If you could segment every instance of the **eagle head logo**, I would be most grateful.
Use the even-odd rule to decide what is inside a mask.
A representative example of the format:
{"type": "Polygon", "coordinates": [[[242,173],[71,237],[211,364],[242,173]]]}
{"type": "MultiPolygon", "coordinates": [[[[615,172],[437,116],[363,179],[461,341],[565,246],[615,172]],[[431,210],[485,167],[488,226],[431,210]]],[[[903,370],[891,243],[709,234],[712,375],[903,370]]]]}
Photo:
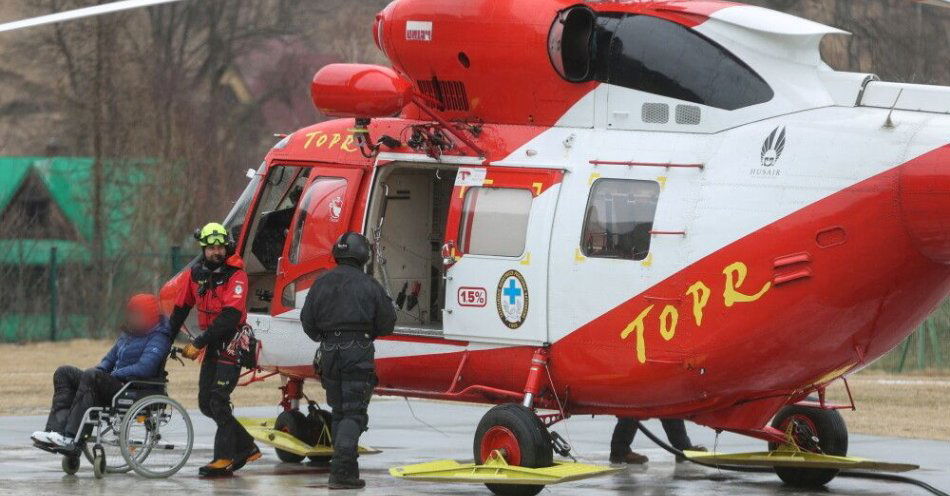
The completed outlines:
{"type": "Polygon", "coordinates": [[[782,153],[786,143],[786,131],[785,127],[776,127],[765,140],[762,146],[761,153],[761,163],[763,167],[772,167],[779,159],[782,153]]]}
{"type": "Polygon", "coordinates": [[[329,206],[329,210],[330,220],[334,222],[338,222],[342,214],[343,206],[343,201],[341,197],[337,196],[330,201],[329,206]]]}

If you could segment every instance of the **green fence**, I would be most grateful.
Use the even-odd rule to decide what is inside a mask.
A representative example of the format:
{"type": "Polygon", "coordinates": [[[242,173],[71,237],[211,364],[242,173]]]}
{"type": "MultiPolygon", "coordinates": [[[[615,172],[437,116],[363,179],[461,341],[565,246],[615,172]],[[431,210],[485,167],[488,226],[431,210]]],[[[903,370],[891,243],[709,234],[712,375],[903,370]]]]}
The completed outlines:
{"type": "Polygon", "coordinates": [[[945,371],[950,369],[950,299],[948,299],[912,334],[902,342],[899,346],[876,362],[869,368],[899,373],[908,372],[945,371]]]}
{"type": "Polygon", "coordinates": [[[46,249],[45,263],[38,264],[35,259],[43,255],[33,252],[29,263],[12,263],[0,264],[0,275],[5,287],[0,294],[0,342],[17,342],[55,340],[112,336],[121,317],[126,299],[133,293],[146,292],[158,293],[164,283],[181,269],[194,256],[174,246],[164,253],[133,252],[105,261],[99,269],[87,260],[79,260],[61,252],[61,248],[54,246],[46,249]]]}

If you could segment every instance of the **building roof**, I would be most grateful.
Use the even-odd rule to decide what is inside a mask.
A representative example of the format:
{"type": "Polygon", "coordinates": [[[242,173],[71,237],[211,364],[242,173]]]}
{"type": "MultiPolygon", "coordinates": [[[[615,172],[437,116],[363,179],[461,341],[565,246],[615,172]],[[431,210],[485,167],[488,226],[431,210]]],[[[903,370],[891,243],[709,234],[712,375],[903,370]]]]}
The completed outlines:
{"type": "MultiPolygon", "coordinates": [[[[0,263],[41,264],[49,262],[49,249],[55,245],[58,249],[58,255],[63,262],[87,262],[91,259],[90,250],[94,234],[94,222],[92,213],[93,159],[84,157],[0,157],[0,215],[5,211],[31,173],[43,183],[50,197],[79,235],[79,239],[31,239],[27,237],[15,239],[0,239],[0,263]]],[[[124,236],[128,234],[128,223],[122,221],[130,216],[134,204],[128,200],[138,186],[142,185],[146,176],[142,168],[134,165],[151,163],[151,161],[139,162],[110,160],[104,164],[103,196],[104,248],[107,257],[118,249],[124,236]]]]}

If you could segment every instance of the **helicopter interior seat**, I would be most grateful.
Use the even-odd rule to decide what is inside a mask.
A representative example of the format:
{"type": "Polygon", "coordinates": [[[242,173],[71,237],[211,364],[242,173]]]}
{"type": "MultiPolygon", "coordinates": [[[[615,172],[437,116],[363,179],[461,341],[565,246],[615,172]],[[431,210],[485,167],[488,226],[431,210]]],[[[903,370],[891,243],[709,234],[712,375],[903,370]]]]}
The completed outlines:
{"type": "MultiPolygon", "coordinates": [[[[444,293],[440,250],[445,236],[444,230],[456,173],[455,169],[440,169],[407,165],[393,167],[377,178],[369,226],[377,227],[382,217],[382,224],[379,230],[379,246],[382,258],[373,261],[373,275],[387,288],[397,305],[397,326],[416,329],[441,330],[441,315],[444,304],[444,293]]],[[[376,235],[372,230],[368,234],[372,239],[376,235]]]]}
{"type": "Polygon", "coordinates": [[[265,213],[261,216],[260,225],[255,237],[252,247],[252,252],[264,268],[269,271],[276,271],[279,259],[285,243],[290,225],[295,211],[295,205],[283,209],[265,213]]]}

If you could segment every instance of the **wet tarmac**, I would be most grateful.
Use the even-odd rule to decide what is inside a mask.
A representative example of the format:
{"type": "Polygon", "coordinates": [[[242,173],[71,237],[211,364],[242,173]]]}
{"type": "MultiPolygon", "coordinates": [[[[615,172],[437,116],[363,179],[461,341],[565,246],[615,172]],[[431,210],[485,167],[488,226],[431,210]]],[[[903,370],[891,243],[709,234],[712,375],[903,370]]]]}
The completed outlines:
{"type": "MultiPolygon", "coordinates": [[[[32,448],[28,434],[43,426],[45,417],[0,417],[0,494],[62,495],[77,494],[95,495],[184,494],[310,495],[327,493],[327,469],[279,462],[272,449],[263,447],[265,456],[228,479],[199,480],[196,469],[211,458],[213,424],[196,412],[191,412],[197,433],[195,450],[187,466],[170,479],[147,480],[131,474],[111,474],[97,481],[85,459],[77,476],[64,475],[60,468],[60,457],[32,448]]],[[[373,399],[370,430],[362,438],[363,443],[384,450],[381,454],[361,457],[362,475],[369,487],[361,491],[332,491],[337,495],[490,495],[484,486],[477,484],[441,484],[398,480],[388,476],[389,467],[447,458],[460,460],[471,459],[473,432],[488,407],[396,399],[373,399]]],[[[633,449],[650,457],[647,466],[627,468],[618,473],[581,481],[548,486],[541,495],[599,495],[614,494],[656,496],[665,495],[812,495],[924,495],[928,492],[905,484],[838,478],[821,491],[800,491],[786,487],[772,474],[726,472],[685,463],[676,464],[673,457],[638,435],[633,449]]],[[[851,435],[849,453],[859,457],[919,464],[922,469],[906,474],[946,491],[950,489],[950,442],[851,435]]],[[[554,429],[572,443],[579,461],[606,465],[613,419],[609,417],[576,417],[556,425],[554,429]]],[[[689,425],[689,431],[693,441],[722,452],[763,451],[764,443],[727,433],[717,438],[711,430],[689,425]]],[[[261,417],[277,415],[277,407],[238,408],[237,415],[261,417]]],[[[663,433],[658,422],[652,420],[646,424],[654,433],[663,433]]]]}

